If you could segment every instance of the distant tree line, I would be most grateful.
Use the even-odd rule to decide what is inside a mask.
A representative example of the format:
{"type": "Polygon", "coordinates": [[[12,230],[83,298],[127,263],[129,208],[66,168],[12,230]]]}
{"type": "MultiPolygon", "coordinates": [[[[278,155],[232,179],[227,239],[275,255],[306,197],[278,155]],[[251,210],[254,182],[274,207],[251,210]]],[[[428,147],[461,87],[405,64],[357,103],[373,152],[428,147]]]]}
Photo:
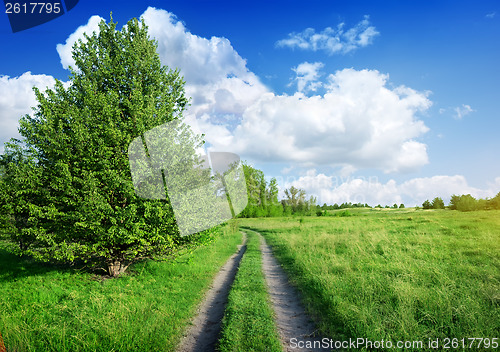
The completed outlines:
{"type": "MultiPolygon", "coordinates": [[[[476,199],[471,194],[463,195],[452,195],[447,209],[462,211],[490,210],[496,209],[500,209],[500,191],[495,197],[491,198],[481,199],[482,198],[476,199]]],[[[426,200],[422,205],[422,209],[446,209],[443,200],[439,197],[435,197],[432,201],[426,200]]]]}
{"type": "Polygon", "coordinates": [[[392,206],[386,205],[383,207],[383,206],[379,204],[374,207],[375,208],[392,208],[396,209],[398,208],[402,209],[405,208],[405,205],[402,203],[398,205],[399,204],[394,203],[392,206]]]}
{"type": "Polygon", "coordinates": [[[358,203],[345,202],[341,204],[340,205],[336,203],[333,205],[327,205],[325,202],[321,207],[322,210],[334,210],[350,208],[370,208],[372,207],[367,204],[363,204],[358,202],[358,203]]]}
{"type": "MultiPolygon", "coordinates": [[[[373,207],[365,203],[359,203],[345,202],[339,205],[338,203],[331,205],[324,204],[320,206],[316,204],[317,200],[314,196],[307,196],[305,190],[297,188],[293,186],[284,190],[285,199],[278,200],[279,187],[276,178],[271,178],[268,183],[263,172],[247,164],[243,165],[246,179],[248,195],[248,205],[239,216],[242,217],[269,217],[299,215],[314,215],[321,216],[332,215],[327,211],[354,208],[381,208],[404,209],[405,205],[403,203],[383,206],[379,204],[373,207]]],[[[424,201],[422,205],[422,209],[445,209],[465,211],[500,209],[500,191],[494,198],[482,199],[476,199],[469,194],[465,195],[453,195],[447,208],[441,197],[435,197],[432,201],[428,200],[424,201]]],[[[349,216],[350,212],[342,212],[334,216],[349,216]]]]}

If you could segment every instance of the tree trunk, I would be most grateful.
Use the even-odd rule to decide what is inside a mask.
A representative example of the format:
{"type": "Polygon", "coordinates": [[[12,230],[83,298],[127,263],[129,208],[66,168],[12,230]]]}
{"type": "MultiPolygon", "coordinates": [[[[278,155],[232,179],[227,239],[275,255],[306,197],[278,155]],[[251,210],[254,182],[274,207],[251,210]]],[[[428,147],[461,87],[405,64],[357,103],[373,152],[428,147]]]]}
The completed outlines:
{"type": "Polygon", "coordinates": [[[5,347],[1,333],[0,334],[0,352],[6,352],[6,347],[5,347]]]}
{"type": "Polygon", "coordinates": [[[117,277],[125,272],[129,265],[130,264],[126,264],[123,260],[117,259],[113,259],[109,261],[108,262],[108,272],[111,277],[117,277]]]}

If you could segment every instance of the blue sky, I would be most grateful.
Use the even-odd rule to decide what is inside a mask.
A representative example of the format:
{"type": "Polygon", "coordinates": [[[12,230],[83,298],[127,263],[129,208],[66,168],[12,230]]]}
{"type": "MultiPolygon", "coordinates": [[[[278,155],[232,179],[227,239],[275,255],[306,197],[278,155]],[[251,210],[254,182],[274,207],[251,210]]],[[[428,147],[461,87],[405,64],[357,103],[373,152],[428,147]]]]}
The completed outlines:
{"type": "Polygon", "coordinates": [[[498,113],[500,106],[500,7],[498,1],[252,1],[80,1],[72,11],[48,23],[20,32],[12,33],[5,13],[0,19],[0,144],[16,136],[17,120],[35,104],[30,86],[52,86],[54,78],[67,81],[69,72],[65,67],[71,63],[69,48],[81,31],[95,28],[100,16],[108,21],[111,10],[119,28],[131,18],[144,15],[152,36],[159,41],[159,53],[163,63],[171,67],[179,67],[186,80],[186,91],[194,98],[185,119],[195,121],[214,149],[236,152],[271,177],[278,177],[281,187],[298,186],[317,196],[320,203],[366,202],[372,205],[400,203],[410,205],[421,204],[425,199],[440,196],[447,202],[452,193],[489,197],[500,191],[500,121],[498,113]]]}

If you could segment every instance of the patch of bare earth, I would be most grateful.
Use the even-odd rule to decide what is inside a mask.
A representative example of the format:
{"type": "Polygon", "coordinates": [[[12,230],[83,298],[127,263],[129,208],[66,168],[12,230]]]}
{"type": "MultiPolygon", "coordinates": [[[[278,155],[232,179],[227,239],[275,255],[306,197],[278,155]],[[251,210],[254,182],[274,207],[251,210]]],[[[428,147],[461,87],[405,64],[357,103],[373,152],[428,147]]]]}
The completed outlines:
{"type": "Polygon", "coordinates": [[[218,273],[215,278],[203,301],[198,309],[198,313],[187,332],[181,341],[176,352],[196,352],[215,351],[215,347],[220,333],[221,324],[230,289],[234,280],[242,257],[246,249],[246,235],[243,233],[243,244],[238,246],[238,250],[224,265],[218,273]]]}
{"type": "Polygon", "coordinates": [[[306,313],[301,303],[300,298],[295,288],[290,285],[286,274],[273,255],[270,247],[266,244],[265,240],[261,235],[261,248],[263,264],[263,270],[268,288],[268,291],[275,314],[275,320],[284,350],[288,352],[309,351],[319,351],[326,352],[328,349],[321,348],[321,337],[317,336],[317,331],[315,325],[306,313]],[[299,346],[315,346],[315,343],[318,348],[299,348],[299,346]]]}

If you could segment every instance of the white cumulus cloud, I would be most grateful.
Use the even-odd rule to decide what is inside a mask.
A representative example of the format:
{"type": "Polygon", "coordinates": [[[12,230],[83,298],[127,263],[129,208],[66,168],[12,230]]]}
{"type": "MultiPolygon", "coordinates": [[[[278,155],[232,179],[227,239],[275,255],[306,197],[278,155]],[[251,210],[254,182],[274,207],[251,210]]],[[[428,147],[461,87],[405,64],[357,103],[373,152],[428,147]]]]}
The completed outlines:
{"type": "Polygon", "coordinates": [[[456,175],[452,176],[444,175],[411,179],[399,184],[394,180],[390,180],[385,183],[380,183],[377,177],[361,177],[357,178],[332,176],[328,176],[322,173],[318,174],[313,168],[304,175],[295,180],[285,183],[286,188],[292,186],[306,190],[307,194],[316,195],[319,204],[325,203],[329,204],[349,202],[356,203],[367,203],[373,207],[378,204],[385,205],[399,204],[403,203],[408,206],[421,205],[426,199],[431,200],[436,197],[441,197],[447,204],[453,194],[470,194],[477,198],[494,197],[500,189],[500,177],[486,189],[481,189],[470,186],[463,175],[456,175]]]}
{"type": "Polygon", "coordinates": [[[36,86],[43,92],[47,87],[52,88],[55,84],[55,80],[52,76],[44,75],[34,75],[28,71],[18,77],[0,76],[0,155],[4,150],[4,143],[13,138],[19,138],[20,136],[18,132],[19,120],[24,115],[33,113],[31,107],[35,107],[37,103],[32,87],[36,86]]]}
{"type": "Polygon", "coordinates": [[[240,114],[267,90],[254,73],[250,72],[246,65],[246,60],[242,58],[232,46],[228,39],[214,36],[209,39],[198,36],[189,32],[182,22],[178,21],[174,15],[164,10],[149,7],[142,16],[149,28],[149,34],[158,41],[158,51],[162,63],[172,68],[179,68],[186,81],[186,92],[192,99],[192,104],[190,112],[200,118],[205,114],[209,114],[221,116],[240,114]]]}
{"type": "MultiPolygon", "coordinates": [[[[408,172],[417,169],[428,162],[426,146],[415,139],[429,131],[424,123],[417,118],[416,114],[429,108],[431,104],[426,93],[418,92],[406,87],[390,88],[386,85],[388,76],[374,70],[363,70],[345,69],[330,75],[326,94],[308,97],[301,93],[297,93],[291,96],[271,93],[264,94],[244,111],[241,122],[234,131],[231,138],[226,139],[239,152],[250,156],[255,159],[276,162],[297,162],[303,165],[323,165],[342,166],[354,169],[373,167],[389,172],[408,172]]],[[[213,144],[222,145],[214,139],[213,144]]]]}
{"type": "Polygon", "coordinates": [[[315,91],[322,86],[322,83],[318,81],[319,77],[321,76],[320,69],[324,67],[324,63],[318,62],[312,63],[306,62],[300,64],[296,67],[291,69],[297,74],[295,80],[297,83],[297,88],[299,92],[315,91]]]}
{"type": "MultiPolygon", "coordinates": [[[[327,93],[321,96],[305,97],[300,91],[312,91],[323,84],[318,81],[323,64],[319,62],[312,63],[304,62],[293,68],[297,75],[298,93],[292,96],[274,94],[246,67],[246,62],[237,52],[227,38],[213,37],[209,39],[190,33],[182,22],[169,12],[149,7],[143,15],[149,29],[150,35],[158,41],[158,52],[163,63],[170,67],[178,67],[185,78],[187,92],[192,98],[192,105],[187,114],[188,121],[197,121],[207,140],[215,148],[221,150],[230,149],[254,160],[299,162],[306,164],[334,164],[341,163],[349,168],[357,168],[366,166],[382,168],[386,171],[411,171],[427,163],[426,146],[415,140],[427,131],[427,127],[414,114],[427,108],[431,105],[425,94],[403,87],[392,89],[386,87],[387,75],[368,70],[360,71],[349,69],[330,75],[326,85],[327,93]]],[[[368,17],[354,30],[343,31],[350,38],[358,38],[363,45],[369,42],[364,34],[368,28],[368,17]]]]}
{"type": "MultiPolygon", "coordinates": [[[[431,104],[426,92],[418,92],[406,87],[391,88],[387,86],[388,76],[375,70],[363,70],[345,69],[328,75],[325,82],[319,82],[322,63],[303,63],[294,68],[297,75],[298,92],[291,96],[272,93],[247,66],[245,61],[232,46],[227,38],[218,37],[204,38],[189,32],[185,25],[172,14],[164,10],[149,7],[142,16],[149,28],[149,35],[158,42],[158,51],[162,63],[172,68],[179,68],[186,81],[186,94],[192,98],[191,105],[186,114],[187,122],[196,122],[207,141],[214,149],[235,151],[245,158],[251,158],[256,161],[286,162],[304,165],[325,165],[342,166],[346,173],[366,167],[382,169],[387,172],[406,172],[415,170],[428,162],[426,146],[417,139],[429,130],[418,117],[418,112],[426,110],[431,104]],[[303,92],[313,92],[319,85],[326,93],[307,97],[303,92]]],[[[366,17],[360,24],[346,31],[342,24],[337,31],[343,43],[355,43],[359,46],[367,45],[375,31],[366,17]]],[[[65,49],[82,36],[85,29],[92,30],[98,19],[91,18],[86,25],[79,28],[67,39],[65,49]]],[[[59,50],[62,62],[67,62],[66,50],[59,50]]]]}
{"type": "Polygon", "coordinates": [[[298,48],[304,50],[310,50],[315,51],[322,50],[331,55],[336,53],[345,54],[355,50],[360,47],[364,47],[372,43],[374,38],[379,34],[375,27],[370,25],[369,16],[364,16],[364,19],[355,26],[345,30],[345,23],[340,23],[336,29],[328,27],[319,32],[312,28],[308,28],[301,32],[297,33],[290,33],[287,38],[276,42],[276,47],[281,47],[298,48]]]}

